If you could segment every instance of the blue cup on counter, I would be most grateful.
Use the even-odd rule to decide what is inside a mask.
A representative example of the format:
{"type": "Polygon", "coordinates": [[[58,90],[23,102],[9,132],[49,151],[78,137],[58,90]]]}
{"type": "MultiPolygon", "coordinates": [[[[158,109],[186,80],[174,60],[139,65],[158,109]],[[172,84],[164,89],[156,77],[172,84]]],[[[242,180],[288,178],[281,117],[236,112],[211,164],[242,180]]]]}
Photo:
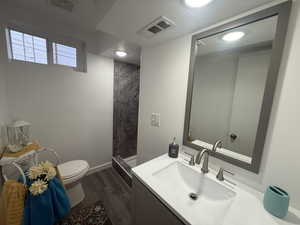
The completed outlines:
{"type": "Polygon", "coordinates": [[[264,195],[264,201],[263,199],[264,208],[270,213],[275,216],[279,218],[283,218],[287,215],[289,206],[289,202],[290,198],[288,193],[282,189],[276,186],[272,185],[266,189],[266,191],[264,195]]]}

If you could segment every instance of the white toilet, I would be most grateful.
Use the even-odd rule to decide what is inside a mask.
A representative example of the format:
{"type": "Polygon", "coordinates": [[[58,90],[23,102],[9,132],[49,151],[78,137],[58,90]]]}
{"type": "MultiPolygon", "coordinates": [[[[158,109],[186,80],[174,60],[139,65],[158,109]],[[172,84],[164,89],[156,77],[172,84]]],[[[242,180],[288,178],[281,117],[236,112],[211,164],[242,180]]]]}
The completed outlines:
{"type": "Polygon", "coordinates": [[[71,207],[73,207],[80,203],[83,200],[85,196],[84,191],[80,182],[80,179],[84,177],[88,171],[89,169],[89,165],[86,161],[82,160],[75,160],[73,161],[69,161],[58,165],[58,169],[62,178],[64,184],[66,188],[66,190],[70,200],[71,207]]]}

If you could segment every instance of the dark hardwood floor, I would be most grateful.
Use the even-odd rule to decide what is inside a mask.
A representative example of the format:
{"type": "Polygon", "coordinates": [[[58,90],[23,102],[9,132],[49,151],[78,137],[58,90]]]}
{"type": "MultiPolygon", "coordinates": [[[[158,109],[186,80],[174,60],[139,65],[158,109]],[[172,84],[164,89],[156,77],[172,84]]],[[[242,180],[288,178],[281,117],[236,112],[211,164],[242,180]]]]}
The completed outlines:
{"type": "Polygon", "coordinates": [[[108,169],[92,174],[83,178],[82,183],[86,196],[84,201],[79,205],[75,208],[89,205],[96,202],[100,200],[102,201],[104,205],[108,215],[114,225],[132,225],[131,206],[131,188],[127,185],[116,171],[112,168],[108,168],[108,169]]]}

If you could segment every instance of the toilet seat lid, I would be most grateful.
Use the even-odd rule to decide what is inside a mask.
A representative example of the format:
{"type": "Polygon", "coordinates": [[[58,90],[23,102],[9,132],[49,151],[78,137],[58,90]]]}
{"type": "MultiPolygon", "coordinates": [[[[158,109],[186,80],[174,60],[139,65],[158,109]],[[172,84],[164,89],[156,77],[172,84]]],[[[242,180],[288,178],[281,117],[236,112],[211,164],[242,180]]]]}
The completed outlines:
{"type": "Polygon", "coordinates": [[[86,161],[82,160],[73,160],[75,161],[70,161],[63,163],[59,165],[58,166],[59,171],[62,178],[65,179],[71,178],[81,174],[83,171],[88,170],[89,166],[89,165],[86,161]]]}

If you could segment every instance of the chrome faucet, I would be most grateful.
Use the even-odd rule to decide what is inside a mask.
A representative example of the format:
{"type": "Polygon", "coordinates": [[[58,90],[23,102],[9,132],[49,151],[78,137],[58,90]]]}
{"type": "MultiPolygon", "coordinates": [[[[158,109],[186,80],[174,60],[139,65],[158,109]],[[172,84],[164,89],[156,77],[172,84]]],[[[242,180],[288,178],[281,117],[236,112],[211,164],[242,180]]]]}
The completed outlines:
{"type": "Polygon", "coordinates": [[[205,174],[209,172],[208,166],[209,158],[209,151],[211,151],[207,149],[203,149],[200,154],[200,152],[199,152],[196,157],[195,162],[196,164],[200,165],[202,158],[204,157],[202,166],[201,171],[205,174]]]}
{"type": "Polygon", "coordinates": [[[217,151],[217,148],[222,148],[223,143],[221,139],[220,139],[218,140],[214,143],[214,144],[212,148],[212,151],[215,152],[217,151]]]}

